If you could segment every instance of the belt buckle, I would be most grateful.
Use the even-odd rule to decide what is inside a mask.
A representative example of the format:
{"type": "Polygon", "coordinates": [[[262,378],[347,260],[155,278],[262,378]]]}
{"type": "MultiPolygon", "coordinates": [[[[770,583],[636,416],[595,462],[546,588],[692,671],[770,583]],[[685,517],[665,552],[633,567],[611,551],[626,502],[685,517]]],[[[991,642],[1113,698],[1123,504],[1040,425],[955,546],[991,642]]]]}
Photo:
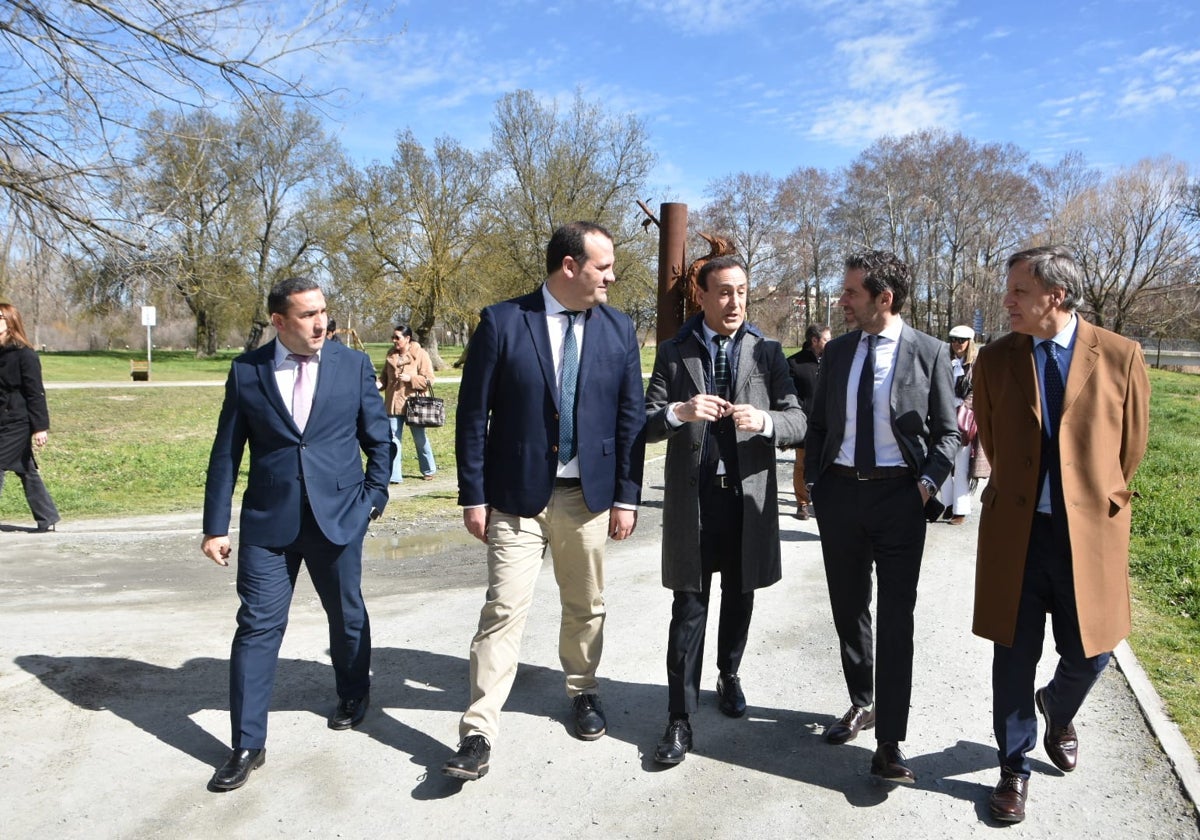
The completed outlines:
{"type": "Polygon", "coordinates": [[[855,470],[855,476],[857,481],[866,481],[871,480],[869,476],[865,475],[857,470],[855,470]]]}

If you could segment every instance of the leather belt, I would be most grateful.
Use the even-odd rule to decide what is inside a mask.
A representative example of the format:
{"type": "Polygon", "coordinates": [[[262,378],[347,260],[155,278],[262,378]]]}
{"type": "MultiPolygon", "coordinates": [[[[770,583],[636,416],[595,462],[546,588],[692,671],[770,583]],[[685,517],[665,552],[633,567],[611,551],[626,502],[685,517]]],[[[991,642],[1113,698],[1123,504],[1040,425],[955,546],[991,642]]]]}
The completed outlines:
{"type": "Polygon", "coordinates": [[[862,481],[895,479],[908,477],[913,478],[913,472],[906,466],[893,466],[877,467],[861,473],[853,467],[841,465],[835,463],[828,467],[829,472],[836,475],[862,481]]]}
{"type": "Polygon", "coordinates": [[[577,477],[556,477],[554,484],[555,488],[574,487],[581,487],[581,478],[577,477]]]}

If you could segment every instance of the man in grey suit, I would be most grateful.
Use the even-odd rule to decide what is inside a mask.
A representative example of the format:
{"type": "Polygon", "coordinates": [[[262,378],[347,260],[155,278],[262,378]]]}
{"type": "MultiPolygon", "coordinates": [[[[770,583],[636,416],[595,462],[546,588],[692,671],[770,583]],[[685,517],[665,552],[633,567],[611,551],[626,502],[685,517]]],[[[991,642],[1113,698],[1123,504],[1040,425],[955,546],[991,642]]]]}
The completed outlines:
{"type": "Polygon", "coordinates": [[[745,322],[748,281],[743,263],[735,256],[709,260],[696,278],[702,312],[688,321],[676,336],[660,344],[646,398],[648,442],[667,440],[662,559],[663,584],[674,591],[667,657],[670,719],[655,753],[656,762],[669,765],[681,763],[693,744],[689,716],[698,706],[707,613],[713,572],[721,574],[721,608],[717,650],[719,709],[729,717],[742,717],[747,709],[737,670],[746,645],[756,589],[774,584],[781,576],[775,447],[802,442],[806,426],[780,345],[745,322]]]}
{"type": "Polygon", "coordinates": [[[862,730],[876,727],[877,748],[871,762],[871,774],[891,782],[912,783],[915,779],[898,745],[905,740],[912,685],[913,615],[926,531],[924,508],[949,473],[959,442],[947,345],[906,325],[899,314],[910,290],[909,268],[891,252],[869,251],[846,258],[844,288],[839,302],[851,331],[827,344],[818,379],[805,449],[805,472],[816,481],[810,489],[821,515],[818,521],[831,604],[851,707],[825,734],[831,744],[845,744],[862,730]],[[871,613],[872,565],[878,581],[878,645],[874,651],[871,613]]]}

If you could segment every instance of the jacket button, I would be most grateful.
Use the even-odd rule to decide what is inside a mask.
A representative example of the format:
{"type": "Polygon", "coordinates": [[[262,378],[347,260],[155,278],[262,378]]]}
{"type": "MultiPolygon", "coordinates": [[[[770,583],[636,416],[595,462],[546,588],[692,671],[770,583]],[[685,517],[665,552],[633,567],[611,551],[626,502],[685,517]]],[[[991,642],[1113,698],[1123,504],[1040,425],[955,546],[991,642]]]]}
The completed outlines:
{"type": "Polygon", "coordinates": [[[1032,459],[1028,457],[1025,460],[1025,466],[1027,467],[1032,466],[1032,459]]]}
{"type": "Polygon", "coordinates": [[[553,445],[549,448],[552,452],[557,453],[559,449],[557,445],[553,445]]]}

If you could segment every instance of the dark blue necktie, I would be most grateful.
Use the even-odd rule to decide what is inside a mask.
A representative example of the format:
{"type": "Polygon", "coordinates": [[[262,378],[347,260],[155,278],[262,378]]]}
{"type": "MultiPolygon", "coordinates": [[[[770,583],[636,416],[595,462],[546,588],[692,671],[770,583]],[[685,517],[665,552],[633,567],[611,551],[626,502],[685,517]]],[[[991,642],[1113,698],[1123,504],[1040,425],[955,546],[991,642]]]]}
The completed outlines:
{"type": "Polygon", "coordinates": [[[1046,340],[1041,343],[1046,354],[1046,359],[1043,371],[1043,380],[1046,398],[1048,414],[1046,421],[1045,431],[1048,437],[1054,437],[1057,433],[1062,411],[1065,389],[1058,360],[1059,349],[1057,344],[1051,340],[1046,340]]]}
{"type": "Polygon", "coordinates": [[[731,378],[727,352],[729,336],[715,335],[713,339],[717,345],[714,364],[714,386],[715,394],[726,400],[730,399],[731,383],[731,378]]]}
{"type": "Polygon", "coordinates": [[[581,313],[570,311],[564,311],[568,322],[563,344],[560,392],[560,420],[558,461],[564,465],[574,458],[576,450],[575,427],[575,410],[577,381],[579,368],[578,347],[573,327],[576,317],[581,313]]]}
{"type": "Polygon", "coordinates": [[[857,400],[855,450],[855,469],[860,473],[865,473],[876,469],[876,457],[874,441],[873,391],[874,393],[876,335],[868,335],[867,340],[867,351],[858,383],[857,400]]]}

